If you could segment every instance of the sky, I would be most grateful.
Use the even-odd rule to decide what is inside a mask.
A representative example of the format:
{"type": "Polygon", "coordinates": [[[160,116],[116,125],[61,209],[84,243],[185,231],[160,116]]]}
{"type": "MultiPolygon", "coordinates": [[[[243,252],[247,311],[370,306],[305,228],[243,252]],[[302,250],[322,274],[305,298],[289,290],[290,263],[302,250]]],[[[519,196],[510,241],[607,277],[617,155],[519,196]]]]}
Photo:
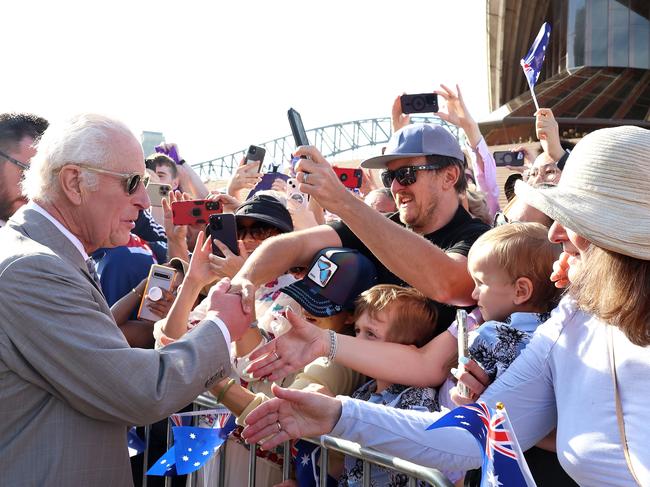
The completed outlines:
{"type": "Polygon", "coordinates": [[[290,106],[301,112],[306,129],[359,119],[389,116],[393,100],[398,94],[429,92],[441,84],[460,84],[471,113],[478,119],[488,114],[485,0],[411,0],[243,1],[227,2],[195,0],[178,1],[116,0],[108,2],[66,0],[48,1],[21,0],[0,2],[3,35],[0,111],[34,112],[54,121],[82,112],[98,112],[126,121],[138,138],[143,130],[164,132],[165,140],[178,143],[182,157],[192,164],[221,156],[291,133],[285,113],[290,106]]]}

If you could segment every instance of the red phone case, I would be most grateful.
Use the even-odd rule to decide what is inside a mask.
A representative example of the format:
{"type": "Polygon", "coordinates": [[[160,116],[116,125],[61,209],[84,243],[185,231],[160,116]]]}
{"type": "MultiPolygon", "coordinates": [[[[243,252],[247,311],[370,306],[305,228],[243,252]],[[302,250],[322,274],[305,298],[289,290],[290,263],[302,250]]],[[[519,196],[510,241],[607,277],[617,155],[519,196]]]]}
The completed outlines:
{"type": "Polygon", "coordinates": [[[174,225],[193,225],[200,224],[204,225],[208,223],[210,215],[215,214],[219,214],[224,211],[220,202],[213,200],[192,200],[190,201],[178,201],[172,203],[172,220],[174,225]]]}
{"type": "Polygon", "coordinates": [[[350,189],[356,189],[360,188],[362,184],[363,174],[361,169],[355,169],[334,167],[333,168],[339,179],[343,184],[345,186],[350,189]]]}

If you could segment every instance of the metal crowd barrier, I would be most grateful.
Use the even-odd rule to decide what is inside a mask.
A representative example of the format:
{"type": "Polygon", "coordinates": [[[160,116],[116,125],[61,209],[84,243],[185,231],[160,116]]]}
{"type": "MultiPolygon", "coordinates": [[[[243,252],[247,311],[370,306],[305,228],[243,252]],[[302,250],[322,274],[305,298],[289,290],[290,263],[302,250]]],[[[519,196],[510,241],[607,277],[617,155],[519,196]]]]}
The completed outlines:
{"type": "MultiPolygon", "coordinates": [[[[453,487],[452,483],[438,470],[426,467],[361,446],[353,442],[329,436],[324,435],[317,439],[309,438],[303,439],[321,446],[320,465],[328,465],[329,452],[334,451],[363,460],[363,475],[362,486],[367,487],[371,486],[371,466],[380,466],[407,475],[409,480],[409,487],[417,486],[417,481],[421,480],[434,487],[453,487]]],[[[257,445],[250,445],[248,472],[248,487],[255,487],[257,457],[256,453],[257,445]]],[[[193,410],[212,409],[220,406],[212,395],[201,395],[193,402],[193,410]]],[[[226,450],[225,446],[219,449],[218,457],[219,461],[218,482],[216,487],[232,487],[225,484],[226,450]]],[[[285,442],[283,450],[282,481],[289,479],[291,459],[289,442],[285,442]]],[[[145,438],[146,448],[144,452],[142,486],[147,487],[147,479],[150,426],[145,426],[145,438]]],[[[198,478],[194,475],[188,474],[186,486],[196,487],[198,478]]],[[[171,421],[167,423],[167,448],[171,447],[171,421]]],[[[327,487],[327,475],[320,475],[320,487],[327,487]]],[[[165,487],[171,486],[171,477],[165,477],[165,487]]],[[[199,421],[197,416],[193,421],[199,421]]]]}

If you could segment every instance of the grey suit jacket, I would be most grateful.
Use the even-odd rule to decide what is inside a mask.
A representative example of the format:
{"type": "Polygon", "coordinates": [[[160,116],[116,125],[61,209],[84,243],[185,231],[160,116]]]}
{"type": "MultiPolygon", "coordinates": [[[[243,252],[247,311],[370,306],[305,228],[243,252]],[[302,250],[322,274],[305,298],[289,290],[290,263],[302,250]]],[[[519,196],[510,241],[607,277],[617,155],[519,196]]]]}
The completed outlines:
{"type": "Polygon", "coordinates": [[[126,441],[127,424],[143,425],[159,420],[187,405],[199,394],[227,375],[230,369],[229,348],[218,326],[208,319],[180,340],[160,350],[132,349],[114,321],[104,297],[88,274],[81,254],[53,224],[33,209],[21,209],[0,230],[0,419],[0,483],[4,486],[22,485],[37,486],[120,486],[132,484],[126,441]]]}

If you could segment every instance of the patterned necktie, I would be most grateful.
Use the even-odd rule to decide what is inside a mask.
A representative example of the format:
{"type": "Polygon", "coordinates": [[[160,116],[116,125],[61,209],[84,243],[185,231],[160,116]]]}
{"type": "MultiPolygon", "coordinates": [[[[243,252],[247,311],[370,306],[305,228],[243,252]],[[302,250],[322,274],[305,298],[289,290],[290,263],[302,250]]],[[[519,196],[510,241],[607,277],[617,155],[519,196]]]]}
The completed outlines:
{"type": "Polygon", "coordinates": [[[99,289],[101,289],[100,280],[97,272],[95,266],[94,262],[92,258],[90,258],[85,261],[87,268],[88,272],[96,284],[99,289]]]}

